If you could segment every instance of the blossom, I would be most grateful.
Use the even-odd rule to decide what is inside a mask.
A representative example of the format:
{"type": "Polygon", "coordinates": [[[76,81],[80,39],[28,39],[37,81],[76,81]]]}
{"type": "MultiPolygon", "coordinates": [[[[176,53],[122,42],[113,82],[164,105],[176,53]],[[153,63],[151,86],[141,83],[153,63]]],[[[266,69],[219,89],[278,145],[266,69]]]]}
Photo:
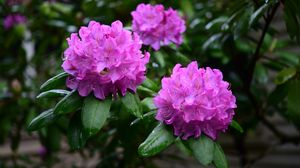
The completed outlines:
{"type": "Polygon", "coordinates": [[[7,16],[4,19],[3,24],[5,29],[9,29],[14,26],[18,24],[23,24],[27,22],[27,20],[25,16],[18,14],[11,14],[7,16]]]}
{"type": "Polygon", "coordinates": [[[45,146],[41,146],[38,150],[39,157],[40,156],[43,160],[45,158],[48,152],[46,147],[45,146]]]}
{"type": "Polygon", "coordinates": [[[198,68],[197,62],[192,62],[186,68],[182,68],[180,64],[177,64],[174,68],[171,77],[166,77],[162,79],[162,88],[154,99],[154,103],[158,110],[156,115],[156,119],[163,122],[168,125],[172,125],[176,136],[180,136],[182,139],[186,139],[190,137],[198,138],[203,133],[215,140],[219,132],[225,132],[228,126],[231,122],[234,114],[234,108],[236,108],[235,97],[229,89],[229,84],[225,81],[223,81],[221,71],[217,69],[205,68],[198,68]]]}
{"type": "Polygon", "coordinates": [[[157,51],[161,45],[167,45],[172,42],[178,45],[182,43],[182,34],[186,29],[185,25],[185,21],[179,16],[178,12],[170,8],[166,11],[162,5],[139,4],[135,11],[131,12],[133,19],[132,27],[133,31],[139,34],[142,40],[144,45],[149,45],[157,51]]]}
{"type": "Polygon", "coordinates": [[[125,95],[127,90],[135,91],[137,86],[142,83],[145,78],[146,64],[148,63],[150,55],[146,52],[143,54],[140,49],[142,44],[138,35],[129,31],[124,29],[122,23],[119,21],[112,22],[111,26],[101,24],[92,20],[87,27],[81,27],[79,31],[79,37],[77,33],[72,33],[70,38],[67,39],[69,47],[64,51],[64,61],[62,65],[64,71],[71,75],[67,78],[67,86],[72,89],[77,89],[81,96],[86,96],[93,92],[95,96],[100,99],[103,99],[110,94],[116,94],[119,90],[123,96],[125,95]]]}

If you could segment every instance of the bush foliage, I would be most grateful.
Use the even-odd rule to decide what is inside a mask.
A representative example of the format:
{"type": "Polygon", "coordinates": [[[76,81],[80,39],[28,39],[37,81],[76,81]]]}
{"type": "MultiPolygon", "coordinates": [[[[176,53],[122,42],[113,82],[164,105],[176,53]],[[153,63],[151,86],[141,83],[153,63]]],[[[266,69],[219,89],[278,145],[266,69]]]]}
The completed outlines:
{"type": "MultiPolygon", "coordinates": [[[[268,116],[278,114],[299,129],[300,125],[300,102],[299,53],[293,53],[287,49],[291,47],[299,47],[300,41],[300,13],[298,9],[300,5],[300,1],[284,0],[260,0],[220,1],[216,0],[146,1],[142,3],[164,4],[165,8],[171,7],[179,11],[186,21],[186,30],[184,37],[183,44],[177,46],[173,44],[161,47],[158,51],[153,51],[147,46],[142,47],[151,53],[150,62],[147,66],[147,78],[142,85],[137,88],[137,94],[127,93],[125,97],[120,96],[110,99],[99,101],[91,96],[83,99],[77,92],[66,88],[65,81],[67,75],[61,68],[63,51],[67,48],[66,38],[73,32],[77,32],[80,27],[86,25],[91,19],[109,25],[116,20],[121,20],[126,28],[131,29],[132,18],[130,14],[142,1],[122,0],[83,0],[43,1],[39,0],[17,1],[1,1],[0,11],[2,24],[5,17],[13,13],[23,14],[27,19],[26,23],[15,25],[8,29],[0,28],[0,35],[0,144],[9,143],[17,158],[23,160],[17,153],[23,131],[30,135],[37,134],[40,142],[46,149],[45,165],[50,166],[55,164],[56,153],[60,152],[62,140],[67,137],[70,151],[79,153],[83,150],[88,150],[91,157],[97,153],[101,155],[97,167],[160,167],[152,162],[156,157],[148,157],[163,155],[162,151],[171,144],[175,144],[183,153],[194,156],[203,165],[213,165],[219,168],[228,167],[225,155],[220,145],[203,135],[198,139],[191,139],[183,141],[173,136],[170,128],[159,123],[154,118],[157,109],[153,104],[153,98],[161,88],[161,77],[170,76],[172,68],[178,63],[185,66],[193,61],[197,61],[200,67],[211,67],[219,69],[223,72],[224,79],[230,83],[230,87],[237,99],[237,108],[235,112],[234,120],[229,129],[230,134],[234,139],[242,141],[249,131],[256,129],[257,124],[262,123],[283,143],[300,143],[300,137],[292,137],[277,129],[274,123],[268,120],[268,116]],[[291,38],[280,38],[280,33],[273,24],[275,15],[284,19],[279,23],[285,23],[285,32],[291,38]]],[[[9,166],[8,161],[0,161],[0,167],[9,166]]],[[[240,164],[248,164],[242,160],[240,164]]]]}

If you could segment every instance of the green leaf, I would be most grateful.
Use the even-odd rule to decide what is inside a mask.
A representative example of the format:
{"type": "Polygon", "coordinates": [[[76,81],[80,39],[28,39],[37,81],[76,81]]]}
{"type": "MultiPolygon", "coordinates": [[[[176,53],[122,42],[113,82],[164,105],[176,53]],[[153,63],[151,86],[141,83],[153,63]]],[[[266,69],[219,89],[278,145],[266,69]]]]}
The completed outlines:
{"type": "Polygon", "coordinates": [[[64,14],[70,14],[73,8],[74,7],[68,4],[56,2],[55,3],[51,3],[51,7],[56,11],[64,14]]]}
{"type": "Polygon", "coordinates": [[[194,15],[194,11],[192,3],[188,0],[183,0],[179,1],[180,3],[180,5],[185,14],[190,18],[194,15]]]}
{"type": "Polygon", "coordinates": [[[137,91],[140,95],[153,96],[156,94],[155,92],[147,88],[142,86],[138,86],[137,89],[137,91]]]}
{"type": "Polygon", "coordinates": [[[245,132],[244,131],[243,129],[239,124],[239,123],[234,120],[233,119],[230,125],[232,127],[241,133],[245,132]]]}
{"type": "Polygon", "coordinates": [[[94,96],[90,96],[86,98],[85,97],[81,116],[82,122],[84,128],[84,132],[89,136],[91,136],[95,134],[101,129],[109,115],[110,108],[111,104],[111,99],[99,100],[93,97],[94,96]]]}
{"type": "Polygon", "coordinates": [[[268,8],[269,5],[267,4],[265,4],[261,6],[251,15],[249,23],[250,27],[251,26],[260,19],[268,8]]]}
{"type": "Polygon", "coordinates": [[[233,23],[232,27],[234,31],[234,39],[237,39],[248,33],[249,31],[250,25],[249,27],[249,22],[251,15],[252,14],[254,9],[253,6],[249,5],[242,9],[243,12],[239,14],[238,19],[233,23]]]}
{"type": "Polygon", "coordinates": [[[154,105],[153,100],[153,98],[147,97],[148,98],[144,98],[141,102],[143,109],[144,112],[148,112],[156,109],[158,108],[154,105]]]}
{"type": "Polygon", "coordinates": [[[218,143],[215,143],[214,147],[214,151],[213,162],[216,168],[228,168],[228,164],[224,153],[221,147],[218,143]]]}
{"type": "Polygon", "coordinates": [[[63,72],[51,78],[45,82],[45,83],[41,85],[40,90],[44,91],[52,89],[54,89],[60,86],[65,85],[65,82],[68,75],[66,72],[63,72]]]}
{"type": "Polygon", "coordinates": [[[289,80],[290,79],[294,76],[296,75],[296,70],[297,72],[296,68],[292,67],[290,68],[288,68],[283,70],[278,73],[276,78],[275,81],[276,84],[282,84],[289,80]]]}
{"type": "Polygon", "coordinates": [[[194,156],[199,162],[205,166],[207,166],[213,161],[214,149],[214,142],[209,138],[204,135],[203,135],[198,139],[194,139],[192,138],[188,140],[188,144],[190,149],[191,149],[194,156]]]}
{"type": "Polygon", "coordinates": [[[166,62],[165,59],[167,55],[167,54],[161,51],[156,51],[158,52],[154,52],[154,57],[160,66],[160,67],[164,68],[166,66],[166,62]]]}
{"type": "Polygon", "coordinates": [[[41,93],[36,97],[37,99],[46,98],[59,97],[64,96],[70,93],[69,91],[61,89],[54,89],[52,90],[46,91],[41,93]]]}
{"type": "Polygon", "coordinates": [[[213,43],[220,40],[222,38],[223,34],[221,33],[217,33],[219,34],[215,34],[211,36],[210,37],[207,41],[206,39],[206,41],[203,45],[202,48],[203,50],[207,50],[210,46],[212,46],[213,43]]]}
{"type": "Polygon", "coordinates": [[[255,67],[254,76],[256,81],[260,83],[266,83],[268,80],[268,76],[269,78],[267,68],[265,68],[265,66],[261,63],[257,63],[255,67]]]}
{"type": "Polygon", "coordinates": [[[291,39],[296,39],[299,44],[300,44],[300,34],[299,30],[300,24],[300,13],[298,8],[300,4],[298,1],[289,0],[284,2],[284,18],[286,25],[287,30],[291,39]]]}
{"type": "Polygon", "coordinates": [[[68,128],[68,138],[69,144],[71,147],[71,149],[76,150],[81,149],[85,145],[87,138],[84,133],[84,132],[81,120],[81,112],[78,112],[74,114],[71,119],[68,128]]]}
{"type": "Polygon", "coordinates": [[[287,64],[293,66],[293,65],[297,65],[299,61],[299,58],[297,53],[290,52],[286,51],[278,51],[274,52],[274,54],[277,58],[278,59],[281,61],[282,61],[287,64]]]}
{"type": "Polygon", "coordinates": [[[176,138],[175,143],[176,147],[184,154],[188,156],[191,156],[192,155],[192,151],[184,144],[180,138],[176,138]]]}
{"type": "Polygon", "coordinates": [[[165,149],[175,141],[175,139],[173,135],[167,130],[165,128],[163,124],[161,122],[160,124],[156,126],[144,142],[139,146],[138,151],[139,155],[146,157],[152,156],[157,154],[164,150],[165,149]]]}
{"type": "Polygon", "coordinates": [[[135,119],[132,123],[131,121],[130,127],[131,126],[137,123],[142,120],[147,120],[152,122],[153,119],[154,121],[154,116],[156,113],[156,111],[152,111],[147,113],[143,115],[141,116],[143,117],[135,119]]]}
{"type": "Polygon", "coordinates": [[[142,116],[142,112],[140,104],[141,104],[140,100],[137,94],[133,94],[128,92],[127,93],[123,98],[122,96],[121,100],[123,104],[129,112],[139,118],[142,116]]]}
{"type": "Polygon", "coordinates": [[[280,102],[284,100],[288,93],[288,82],[284,83],[280,85],[277,85],[275,89],[270,93],[268,97],[268,101],[267,101],[269,106],[277,106],[280,102]]]}
{"type": "Polygon", "coordinates": [[[225,23],[228,19],[228,17],[222,16],[220,17],[219,17],[211,21],[205,25],[205,29],[208,30],[209,30],[214,27],[218,28],[225,23]],[[218,26],[215,26],[216,25],[218,26]]]}
{"type": "Polygon", "coordinates": [[[288,101],[287,105],[288,109],[288,115],[293,122],[299,127],[300,127],[300,122],[299,124],[300,118],[300,80],[298,79],[294,80],[293,80],[290,82],[289,89],[287,97],[288,101]]]}
{"type": "MultiPolygon", "coordinates": [[[[187,64],[191,62],[191,59],[186,55],[178,51],[175,52],[176,59],[172,60],[178,62],[179,62],[183,64],[187,64]]],[[[156,91],[159,91],[159,87],[158,90],[156,91]]]]}
{"type": "Polygon", "coordinates": [[[74,112],[79,109],[82,105],[82,100],[81,98],[75,90],[68,94],[62,99],[58,102],[54,108],[54,114],[64,114],[72,112],[74,112]]]}
{"type": "Polygon", "coordinates": [[[38,116],[33,119],[30,123],[28,127],[29,132],[30,131],[34,131],[40,129],[49,124],[53,122],[59,118],[59,116],[54,114],[53,111],[53,109],[49,109],[49,110],[43,112],[38,116]]]}
{"type": "Polygon", "coordinates": [[[155,82],[148,78],[146,78],[144,82],[142,83],[142,87],[143,86],[155,92],[157,92],[159,89],[155,82]]]}
{"type": "Polygon", "coordinates": [[[239,5],[237,6],[239,6],[237,10],[232,10],[236,12],[233,12],[232,14],[227,20],[221,27],[222,32],[223,31],[227,31],[230,27],[231,28],[233,24],[239,17],[240,16],[241,16],[243,12],[242,8],[243,9],[246,7],[243,5],[247,5],[247,3],[242,3],[243,6],[239,5]]]}
{"type": "Polygon", "coordinates": [[[52,125],[46,128],[47,131],[46,132],[45,142],[45,146],[51,150],[49,151],[59,151],[59,150],[61,146],[61,139],[62,135],[58,127],[54,125],[52,125]]]}

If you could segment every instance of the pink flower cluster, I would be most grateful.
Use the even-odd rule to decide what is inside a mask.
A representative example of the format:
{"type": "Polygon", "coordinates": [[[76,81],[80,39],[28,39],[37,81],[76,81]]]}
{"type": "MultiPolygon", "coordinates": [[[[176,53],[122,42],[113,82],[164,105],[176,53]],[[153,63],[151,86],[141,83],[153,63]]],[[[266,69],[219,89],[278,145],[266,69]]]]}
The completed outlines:
{"type": "Polygon", "coordinates": [[[167,45],[172,42],[178,45],[182,43],[182,34],[186,29],[185,25],[185,21],[181,18],[177,12],[171,8],[167,10],[164,9],[163,5],[157,5],[153,6],[149,4],[139,4],[135,12],[134,10],[131,14],[133,18],[132,28],[134,32],[137,32],[140,37],[145,45],[151,45],[155,50],[159,49],[161,44],[163,45],[167,45]]]}
{"type": "Polygon", "coordinates": [[[4,18],[3,24],[5,29],[9,29],[18,24],[25,24],[27,22],[27,18],[25,16],[18,14],[11,14],[9,15],[4,18]]]}
{"type": "Polygon", "coordinates": [[[64,53],[64,61],[62,66],[65,71],[71,75],[67,80],[67,86],[72,89],[77,89],[81,96],[86,96],[93,92],[95,96],[100,99],[103,99],[110,94],[115,94],[119,91],[125,96],[127,89],[134,91],[136,90],[137,85],[141,84],[145,78],[146,64],[148,63],[150,55],[146,52],[144,56],[140,50],[142,44],[138,35],[129,31],[124,29],[122,23],[119,21],[112,22],[111,26],[101,24],[92,20],[87,27],[81,27],[79,31],[80,39],[77,33],[72,33],[70,38],[67,39],[69,46],[64,53]]]}
{"type": "Polygon", "coordinates": [[[181,65],[177,64],[174,68],[171,77],[162,79],[162,88],[154,99],[154,103],[158,108],[156,119],[165,123],[165,124],[172,125],[174,129],[174,134],[181,137],[182,139],[186,139],[190,137],[198,137],[203,133],[215,140],[219,132],[225,131],[232,120],[234,113],[234,108],[236,108],[235,98],[229,88],[229,84],[222,80],[222,75],[221,71],[207,67],[206,69],[202,68],[198,68],[197,62],[192,62],[185,68],[181,68],[181,65]]]}

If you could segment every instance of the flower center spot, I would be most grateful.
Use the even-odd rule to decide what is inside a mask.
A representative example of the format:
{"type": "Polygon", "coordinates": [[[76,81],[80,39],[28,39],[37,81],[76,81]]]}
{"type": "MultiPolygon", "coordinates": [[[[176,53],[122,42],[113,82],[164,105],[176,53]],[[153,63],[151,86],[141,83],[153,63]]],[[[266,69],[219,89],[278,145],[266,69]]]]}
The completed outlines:
{"type": "Polygon", "coordinates": [[[100,73],[100,75],[105,75],[109,72],[108,68],[104,68],[100,73]]]}

